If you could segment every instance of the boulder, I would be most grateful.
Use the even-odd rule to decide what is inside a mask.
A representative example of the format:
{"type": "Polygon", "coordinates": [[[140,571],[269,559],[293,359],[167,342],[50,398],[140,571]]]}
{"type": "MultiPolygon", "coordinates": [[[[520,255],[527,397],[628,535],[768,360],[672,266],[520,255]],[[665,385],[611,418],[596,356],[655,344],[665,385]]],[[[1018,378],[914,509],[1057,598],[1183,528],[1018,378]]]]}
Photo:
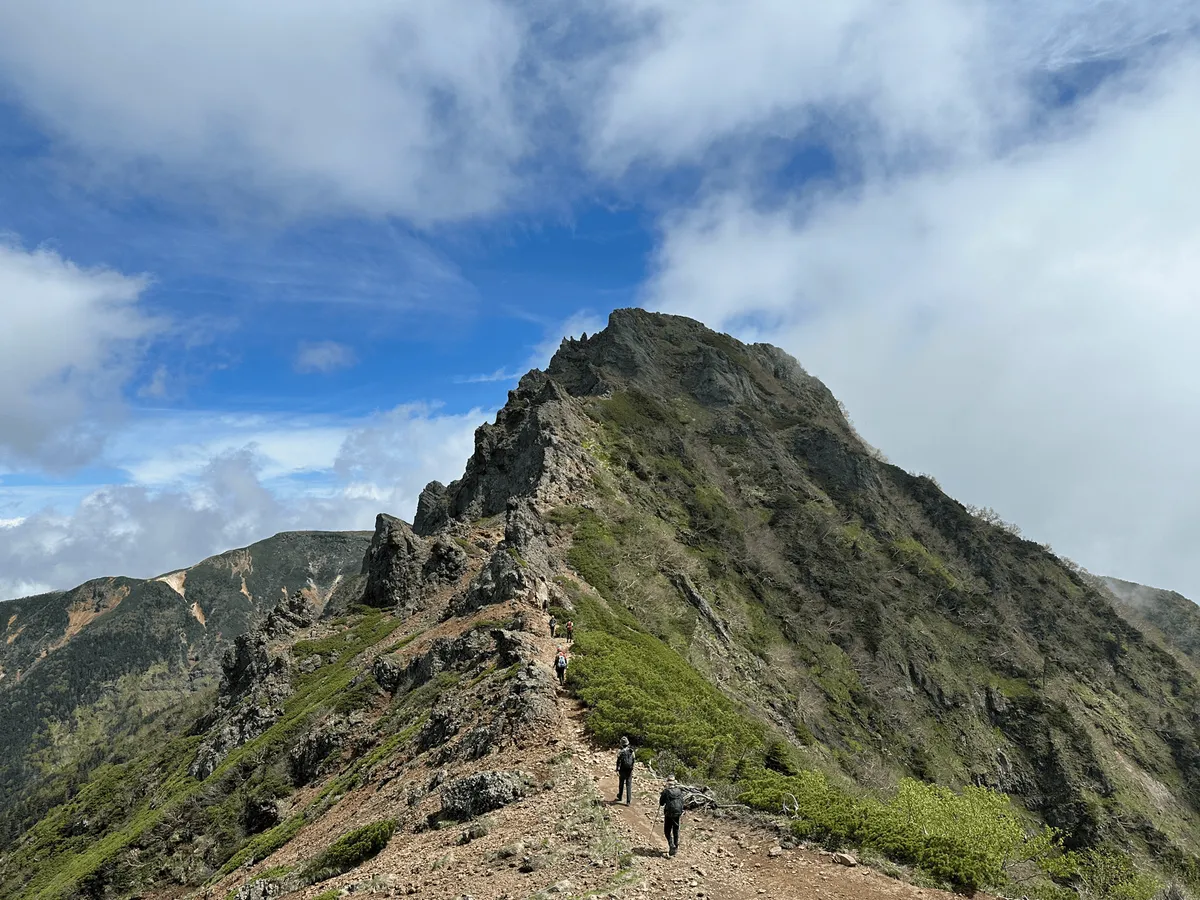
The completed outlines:
{"type": "Polygon", "coordinates": [[[441,817],[456,820],[466,820],[502,807],[524,796],[524,782],[519,772],[509,772],[485,771],[452,781],[443,788],[441,817]]]}

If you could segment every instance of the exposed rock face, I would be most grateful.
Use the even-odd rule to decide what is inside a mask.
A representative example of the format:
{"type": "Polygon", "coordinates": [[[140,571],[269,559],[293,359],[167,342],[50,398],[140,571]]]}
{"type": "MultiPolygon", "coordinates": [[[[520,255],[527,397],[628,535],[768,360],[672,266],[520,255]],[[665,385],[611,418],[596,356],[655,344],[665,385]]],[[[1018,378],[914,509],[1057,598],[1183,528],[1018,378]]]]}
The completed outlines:
{"type": "Polygon", "coordinates": [[[377,518],[375,533],[363,563],[362,573],[365,579],[363,602],[373,607],[393,609],[402,616],[410,615],[424,608],[429,595],[444,586],[456,583],[466,571],[468,558],[464,550],[448,537],[427,538],[416,535],[410,527],[400,519],[381,513],[377,518]]]}
{"type": "Polygon", "coordinates": [[[313,626],[314,619],[309,601],[301,592],[286,597],[269,612],[262,629],[263,635],[269,640],[276,640],[294,634],[298,631],[313,626]]]}
{"type": "Polygon", "coordinates": [[[554,677],[547,668],[537,666],[530,662],[510,681],[508,693],[503,702],[503,724],[498,739],[509,738],[519,745],[527,736],[543,733],[545,729],[553,727],[559,719],[559,712],[555,698],[556,684],[554,677]]]}
{"type": "Polygon", "coordinates": [[[462,596],[454,599],[448,611],[452,615],[465,616],[487,605],[505,603],[528,594],[532,587],[530,579],[525,570],[525,566],[517,551],[503,548],[493,553],[487,563],[462,596]]]}
{"type": "Polygon", "coordinates": [[[263,734],[278,718],[279,711],[272,707],[253,704],[247,704],[231,714],[201,746],[189,770],[192,777],[203,781],[215,772],[229,752],[263,734]]]}
{"type": "Polygon", "coordinates": [[[473,818],[511,803],[524,795],[524,781],[519,772],[494,772],[488,771],[452,781],[442,789],[442,816],[448,819],[463,820],[473,818]]]}
{"type": "Polygon", "coordinates": [[[514,501],[536,498],[539,502],[553,504],[587,489],[591,482],[592,462],[580,447],[588,425],[556,381],[536,369],[523,377],[494,423],[482,425],[476,432],[475,448],[463,478],[446,487],[434,481],[421,494],[413,528],[418,535],[431,535],[447,527],[452,520],[470,520],[504,513],[514,501]]]}
{"type": "Polygon", "coordinates": [[[367,579],[363,601],[368,605],[383,608],[393,608],[402,613],[411,613],[418,609],[425,593],[424,567],[430,555],[428,542],[416,536],[407,524],[392,516],[381,514],[377,517],[375,533],[363,563],[363,573],[367,579]]]}
{"type": "Polygon", "coordinates": [[[422,569],[422,576],[426,585],[432,587],[453,584],[467,571],[467,553],[454,542],[440,538],[433,541],[428,557],[422,569]]]}
{"type": "Polygon", "coordinates": [[[447,487],[439,481],[432,481],[422,491],[418,499],[418,504],[413,523],[414,530],[421,534],[433,534],[450,522],[449,495],[447,487]]]}
{"type": "Polygon", "coordinates": [[[286,652],[272,654],[268,647],[269,637],[293,633],[301,624],[312,624],[306,602],[298,596],[285,598],[272,610],[261,628],[239,636],[222,660],[223,675],[218,694],[218,708],[215,712],[216,726],[200,747],[190,769],[192,776],[200,780],[208,778],[232,750],[263,734],[280,717],[283,702],[291,693],[290,660],[286,652]]]}
{"type": "Polygon", "coordinates": [[[420,749],[425,750],[442,746],[459,732],[467,720],[466,712],[457,697],[449,696],[439,699],[430,711],[429,718],[418,736],[417,742],[420,749]]]}
{"type": "Polygon", "coordinates": [[[345,745],[350,738],[355,725],[350,719],[338,716],[307,733],[296,743],[289,754],[289,769],[293,784],[300,786],[310,783],[321,773],[323,763],[336,751],[345,745]]]}

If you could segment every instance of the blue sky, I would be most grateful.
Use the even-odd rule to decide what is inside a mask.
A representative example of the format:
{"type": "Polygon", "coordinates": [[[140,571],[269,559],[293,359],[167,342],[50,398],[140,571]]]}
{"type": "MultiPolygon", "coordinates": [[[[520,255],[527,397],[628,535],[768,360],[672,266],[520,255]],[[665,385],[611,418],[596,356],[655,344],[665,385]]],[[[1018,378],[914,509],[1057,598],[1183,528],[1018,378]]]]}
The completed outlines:
{"type": "Polygon", "coordinates": [[[459,475],[476,425],[492,415],[522,371],[544,364],[563,335],[598,329],[612,308],[637,305],[694,316],[714,327],[784,346],[845,401],[860,432],[903,467],[932,473],[960,500],[989,507],[1093,570],[1200,594],[1191,554],[1199,535],[1200,439],[1200,177],[1200,13],[1192,3],[861,0],[840,5],[768,0],[603,0],[569,12],[538,0],[371,0],[347,9],[315,0],[256,4],[45,1],[0,9],[0,599],[107,574],[153,575],[287,528],[369,528],[378,510],[409,517],[422,484],[459,475]]]}

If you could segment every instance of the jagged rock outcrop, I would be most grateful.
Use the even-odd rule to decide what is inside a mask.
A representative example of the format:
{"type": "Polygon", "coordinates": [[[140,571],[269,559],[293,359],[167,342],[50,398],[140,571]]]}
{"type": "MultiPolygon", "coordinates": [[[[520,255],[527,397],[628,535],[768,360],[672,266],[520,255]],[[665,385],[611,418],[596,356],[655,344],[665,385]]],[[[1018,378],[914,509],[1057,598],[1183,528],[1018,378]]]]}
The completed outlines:
{"type": "Polygon", "coordinates": [[[520,746],[523,740],[530,736],[543,733],[552,728],[560,721],[560,713],[556,701],[556,681],[548,668],[537,666],[531,660],[510,680],[508,691],[501,705],[500,733],[496,738],[510,740],[520,746]]]}
{"type": "Polygon", "coordinates": [[[443,671],[449,669],[465,670],[494,655],[495,651],[494,639],[486,630],[473,629],[455,638],[443,637],[436,638],[427,650],[406,663],[402,663],[393,655],[382,655],[374,661],[372,672],[377,683],[386,690],[393,693],[412,689],[427,683],[443,671]]]}
{"type": "Polygon", "coordinates": [[[302,786],[310,783],[322,773],[324,763],[337,751],[351,741],[356,730],[363,728],[363,716],[359,714],[354,716],[336,716],[304,734],[290,750],[288,758],[289,771],[293,785],[302,786]]]}
{"type": "Polygon", "coordinates": [[[222,678],[218,693],[218,704],[208,736],[202,743],[190,768],[190,774],[201,781],[208,778],[231,751],[264,733],[280,716],[284,700],[291,694],[290,659],[285,651],[271,653],[269,642],[311,624],[307,603],[302,597],[284,597],[268,615],[262,627],[238,637],[222,661],[222,678]]]}
{"type": "Polygon", "coordinates": [[[455,584],[467,570],[468,558],[466,552],[451,539],[444,536],[430,539],[416,535],[411,527],[399,519],[381,513],[377,518],[375,533],[363,562],[362,573],[365,580],[362,601],[369,606],[391,609],[404,616],[410,615],[424,608],[429,596],[443,586],[455,584]]]}
{"type": "Polygon", "coordinates": [[[552,504],[588,489],[594,464],[581,447],[588,425],[557,382],[537,369],[524,376],[493,424],[485,424],[475,431],[475,451],[468,461],[463,478],[447,486],[432,482],[420,495],[413,528],[418,535],[432,535],[446,528],[452,520],[471,520],[504,513],[514,501],[533,499],[552,504]]]}
{"type": "Polygon", "coordinates": [[[393,608],[403,614],[416,611],[425,595],[424,568],[430,554],[428,542],[416,536],[408,525],[401,520],[385,514],[377,516],[375,533],[363,563],[363,570],[366,580],[363,603],[380,608],[393,608]]]}
{"type": "Polygon", "coordinates": [[[524,776],[519,772],[486,771],[452,781],[443,787],[441,813],[444,818],[454,820],[467,820],[499,808],[520,799],[525,793],[524,776]]]}
{"type": "Polygon", "coordinates": [[[313,612],[308,599],[302,592],[287,596],[269,612],[262,627],[262,634],[269,640],[276,640],[292,635],[301,630],[311,627],[314,622],[313,612]]]}

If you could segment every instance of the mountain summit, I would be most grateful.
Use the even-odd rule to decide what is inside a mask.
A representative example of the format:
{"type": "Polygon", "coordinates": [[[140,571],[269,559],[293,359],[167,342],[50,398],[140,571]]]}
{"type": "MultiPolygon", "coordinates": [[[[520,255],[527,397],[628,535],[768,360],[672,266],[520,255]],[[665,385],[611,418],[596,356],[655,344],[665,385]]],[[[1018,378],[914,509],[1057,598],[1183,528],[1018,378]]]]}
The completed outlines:
{"type": "MultiPolygon", "coordinates": [[[[785,839],[860,845],[960,889],[1003,888],[1014,866],[1052,855],[1059,861],[1038,875],[1048,891],[1084,890],[1132,897],[1148,883],[1132,859],[1188,879],[1199,874],[1200,755],[1197,750],[1198,681],[1188,659],[1130,616],[1103,585],[1039,546],[975,516],[928,479],[892,466],[859,438],[830,391],[778,347],[745,344],[684,318],[620,309],[601,333],[563,343],[546,370],[525,374],[494,422],[480,427],[462,479],[425,487],[412,524],[381,514],[359,569],[318,605],[288,598],[249,624],[224,655],[220,686],[195,692],[60,774],[62,720],[46,713],[35,760],[45,777],[20,791],[26,834],[10,837],[0,865],[7,896],[171,896],[312,897],[331,886],[447,897],[607,891],[621,897],[659,876],[630,841],[646,839],[643,821],[602,811],[594,798],[604,753],[624,734],[640,749],[639,790],[669,771],[710,789],[697,804],[786,815],[785,839]],[[558,691],[548,664],[561,640],[547,634],[548,616],[575,623],[567,694],[558,691]]],[[[751,888],[723,871],[716,896],[740,897],[751,888]]],[[[715,836],[725,827],[717,817],[697,820],[715,836]]]]}

